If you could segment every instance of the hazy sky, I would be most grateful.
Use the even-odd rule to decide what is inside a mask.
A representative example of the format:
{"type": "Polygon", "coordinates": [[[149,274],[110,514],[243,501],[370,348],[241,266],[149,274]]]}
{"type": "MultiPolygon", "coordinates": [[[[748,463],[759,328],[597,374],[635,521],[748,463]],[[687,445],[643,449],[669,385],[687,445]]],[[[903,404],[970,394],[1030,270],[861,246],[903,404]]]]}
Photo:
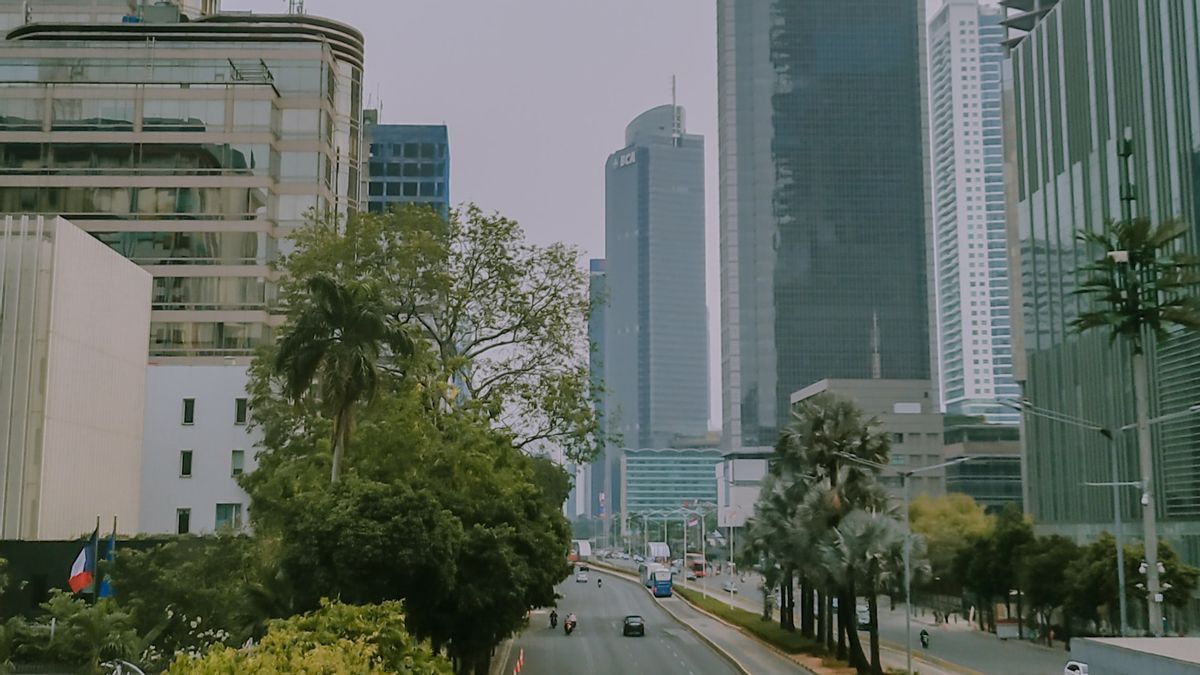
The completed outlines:
{"type": "MultiPolygon", "coordinates": [[[[714,0],[306,0],[305,12],[349,23],[363,32],[366,40],[365,93],[369,107],[382,107],[381,120],[388,123],[445,123],[449,129],[451,151],[451,197],[455,202],[470,201],[518,220],[534,242],[564,241],[578,246],[586,257],[604,256],[604,163],[608,154],[623,147],[625,124],[644,110],[670,101],[672,73],[678,78],[678,103],[686,108],[688,132],[705,135],[710,366],[710,414],[713,426],[719,425],[719,282],[717,272],[716,37],[714,0]]],[[[223,0],[222,9],[285,12],[288,0],[223,0]]]]}

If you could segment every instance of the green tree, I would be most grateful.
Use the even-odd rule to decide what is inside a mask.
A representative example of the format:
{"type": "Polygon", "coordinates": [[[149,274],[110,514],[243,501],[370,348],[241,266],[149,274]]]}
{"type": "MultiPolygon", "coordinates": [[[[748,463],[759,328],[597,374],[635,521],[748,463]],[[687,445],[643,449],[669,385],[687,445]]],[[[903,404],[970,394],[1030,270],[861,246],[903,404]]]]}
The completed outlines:
{"type": "MultiPolygon", "coordinates": [[[[1200,288],[1200,256],[1185,252],[1184,237],[1193,230],[1191,224],[1183,221],[1167,221],[1155,227],[1148,218],[1133,218],[1127,213],[1122,220],[1106,222],[1102,231],[1081,230],[1078,235],[1079,240],[1103,253],[1102,257],[1080,267],[1078,271],[1083,280],[1076,292],[1091,297],[1092,309],[1080,313],[1070,324],[1078,333],[1098,328],[1107,330],[1113,342],[1119,338],[1127,343],[1132,353],[1135,407],[1138,434],[1139,466],[1144,491],[1143,522],[1148,542],[1146,556],[1150,569],[1146,580],[1151,593],[1159,592],[1156,515],[1157,500],[1152,479],[1154,472],[1151,432],[1149,427],[1150,405],[1149,376],[1145,353],[1144,335],[1159,340],[1168,337],[1172,328],[1200,332],[1200,300],[1195,292],[1200,288]]],[[[1149,605],[1149,623],[1154,636],[1162,633],[1162,609],[1160,603],[1151,601],[1149,605]]],[[[1126,160],[1132,151],[1127,140],[1121,151],[1126,160]]]]}
{"type": "Polygon", "coordinates": [[[388,353],[409,353],[413,346],[405,331],[389,314],[380,293],[373,284],[363,281],[340,282],[324,274],[315,274],[304,279],[305,294],[292,294],[288,321],[280,338],[274,362],[274,371],[283,378],[285,394],[293,400],[301,399],[316,382],[320,409],[333,420],[331,481],[336,483],[340,476],[343,456],[350,442],[354,407],[361,402],[368,402],[374,398],[379,385],[380,360],[388,353]]]}
{"type": "Polygon", "coordinates": [[[117,556],[111,574],[113,585],[120,589],[119,603],[132,616],[134,629],[153,647],[154,653],[171,657],[178,651],[192,651],[216,642],[235,645],[262,634],[268,619],[292,614],[291,584],[277,569],[278,552],[272,540],[231,533],[202,536],[181,536],[149,549],[126,548],[117,556]]]}
{"type": "Polygon", "coordinates": [[[1055,535],[1047,537],[1039,537],[1026,545],[1022,555],[1022,565],[1019,573],[1020,583],[1030,608],[1040,619],[1048,645],[1052,644],[1050,627],[1052,612],[1059,607],[1064,609],[1064,627],[1070,627],[1068,601],[1070,593],[1069,569],[1072,563],[1080,557],[1080,547],[1066,537],[1055,535]]]}
{"type": "Polygon", "coordinates": [[[377,285],[396,322],[417,327],[426,344],[431,371],[425,383],[430,388],[453,386],[448,395],[453,404],[474,406],[486,412],[494,427],[508,431],[517,446],[531,451],[552,446],[562,448],[572,461],[587,461],[604,442],[588,381],[586,320],[591,308],[578,250],[561,244],[538,246],[527,242],[517,222],[469,205],[451,212],[447,220],[430,210],[413,206],[383,214],[353,214],[342,228],[335,222],[314,222],[293,234],[297,250],[283,260],[280,268],[295,280],[330,271],[342,282],[369,280],[377,285]]]}
{"type": "Polygon", "coordinates": [[[989,537],[994,526],[994,520],[970,496],[959,494],[948,494],[940,497],[918,496],[910,502],[909,520],[912,531],[924,540],[930,566],[930,588],[936,592],[957,595],[961,592],[963,581],[954,575],[954,561],[962,550],[970,545],[971,540],[989,537]]]}

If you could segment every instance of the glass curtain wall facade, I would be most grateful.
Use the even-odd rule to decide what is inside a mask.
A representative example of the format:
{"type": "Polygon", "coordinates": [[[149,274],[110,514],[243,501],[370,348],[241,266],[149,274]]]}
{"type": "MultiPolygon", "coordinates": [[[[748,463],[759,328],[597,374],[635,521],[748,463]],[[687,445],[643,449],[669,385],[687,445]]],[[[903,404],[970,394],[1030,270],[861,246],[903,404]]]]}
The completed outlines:
{"type": "Polygon", "coordinates": [[[1019,392],[1013,376],[1007,249],[1001,100],[1004,28],[999,24],[1004,15],[999,9],[980,5],[978,0],[947,0],[929,24],[931,153],[933,200],[933,286],[937,303],[936,340],[941,408],[946,413],[985,417],[990,422],[1017,424],[1019,413],[996,403],[996,399],[1015,398],[1019,392]]]}
{"type": "Polygon", "coordinates": [[[644,112],[627,125],[624,147],[609,156],[606,165],[606,305],[603,351],[606,420],[609,432],[620,436],[621,442],[634,447],[669,447],[681,437],[703,437],[708,429],[708,369],[705,289],[703,137],[684,132],[684,109],[667,104],[644,112]]]}
{"type": "MultiPolygon", "coordinates": [[[[1079,277],[1073,271],[1096,255],[1074,239],[1078,228],[1100,229],[1105,219],[1120,218],[1118,143],[1128,127],[1133,137],[1132,179],[1138,190],[1133,214],[1158,222],[1175,217],[1200,223],[1200,37],[1200,0],[1131,1],[1063,0],[1026,34],[1013,40],[1012,63],[1015,111],[1014,142],[1018,174],[1016,219],[1010,223],[1021,275],[1022,340],[1027,360],[1024,394],[1037,405],[1118,427],[1134,420],[1129,353],[1120,340],[1111,345],[1106,333],[1074,334],[1067,325],[1089,301],[1073,294],[1079,277]]],[[[1110,446],[1096,433],[1027,416],[1023,428],[1028,510],[1043,530],[1082,537],[1109,530],[1114,517],[1109,490],[1084,486],[1085,481],[1109,481],[1110,446]]],[[[1190,564],[1200,563],[1200,418],[1192,416],[1153,425],[1156,494],[1161,533],[1190,564]]],[[[1200,401],[1200,336],[1178,333],[1150,348],[1152,417],[1172,413],[1200,401]]],[[[1138,478],[1136,442],[1131,431],[1117,437],[1122,481],[1138,478]]],[[[1121,517],[1135,523],[1141,518],[1136,494],[1125,494],[1121,517]]],[[[1195,230],[1183,243],[1192,252],[1200,249],[1195,230]]]]}
{"type": "Polygon", "coordinates": [[[13,30],[0,45],[0,212],[60,213],[154,275],[150,355],[157,357],[249,357],[279,323],[271,261],[288,249],[287,235],[312,211],[323,216],[360,208],[360,178],[362,38],[351,28],[310,16],[216,15],[178,24],[29,25],[13,30]]]}
{"type": "Polygon", "coordinates": [[[718,58],[722,364],[724,443],[727,449],[774,445],[779,428],[789,419],[789,394],[826,377],[920,379],[930,378],[929,299],[927,295],[927,206],[924,116],[924,2],[885,0],[766,0],[759,2],[717,1],[718,58]],[[881,345],[877,370],[872,349],[876,341],[881,345]]]}
{"type": "Polygon", "coordinates": [[[412,125],[372,123],[375,111],[369,111],[366,135],[369,150],[367,203],[369,212],[382,213],[395,204],[428,204],[444,216],[448,214],[450,206],[450,171],[447,128],[443,125],[412,125]]]}
{"type": "MultiPolygon", "coordinates": [[[[606,264],[606,259],[590,259],[589,264],[589,299],[591,310],[588,321],[588,333],[590,345],[589,362],[589,379],[594,397],[595,412],[602,429],[607,422],[605,412],[605,369],[604,364],[606,317],[608,309],[608,298],[606,264]]],[[[586,467],[585,474],[584,514],[591,516],[601,515],[601,494],[605,495],[603,513],[610,514],[620,510],[619,486],[619,465],[616,448],[610,447],[602,448],[598,458],[586,467]]]]}
{"type": "Polygon", "coordinates": [[[630,516],[656,511],[678,509],[686,502],[694,507],[698,504],[716,504],[717,491],[715,470],[721,459],[720,450],[690,449],[626,449],[622,450],[621,470],[623,490],[625,496],[624,513],[626,522],[630,516]]]}

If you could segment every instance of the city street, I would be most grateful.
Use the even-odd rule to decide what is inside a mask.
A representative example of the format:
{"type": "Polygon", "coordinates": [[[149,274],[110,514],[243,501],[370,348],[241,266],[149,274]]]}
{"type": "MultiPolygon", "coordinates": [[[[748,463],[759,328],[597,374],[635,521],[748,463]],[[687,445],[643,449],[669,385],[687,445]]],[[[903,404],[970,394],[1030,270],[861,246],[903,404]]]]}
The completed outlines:
{"type": "Polygon", "coordinates": [[[664,611],[652,597],[636,584],[603,573],[604,587],[599,589],[596,584],[597,571],[593,568],[588,584],[576,583],[573,576],[556,588],[563,597],[558,604],[560,623],[556,630],[549,629],[548,609],[535,611],[529,628],[516,639],[502,673],[511,674],[522,649],[525,655],[521,675],[557,675],[561,673],[675,673],[695,675],[738,673],[725,659],[664,611]],[[637,613],[646,620],[646,637],[622,637],[621,630],[623,616],[637,613]],[[570,637],[563,633],[561,621],[572,610],[578,615],[579,627],[570,637]]]}
{"type": "MultiPolygon", "coordinates": [[[[1050,675],[1060,673],[1069,656],[1063,649],[1052,649],[1025,641],[1002,641],[991,634],[977,631],[965,623],[937,626],[917,618],[912,623],[914,655],[920,660],[922,653],[916,636],[923,627],[931,633],[931,645],[926,654],[974,672],[1001,675],[1050,675]]],[[[736,606],[753,611],[761,610],[761,597],[757,589],[762,577],[753,572],[748,572],[745,583],[727,574],[709,576],[705,582],[710,596],[721,598],[736,606]],[[735,596],[720,591],[722,584],[731,579],[735,581],[739,591],[735,596]]],[[[888,604],[885,597],[880,603],[880,634],[882,639],[903,648],[905,636],[903,607],[899,607],[893,612],[888,610],[888,604]]],[[[624,567],[637,568],[629,561],[613,560],[607,562],[624,567]]],[[[687,582],[687,587],[698,591],[703,587],[701,580],[687,582]]]]}

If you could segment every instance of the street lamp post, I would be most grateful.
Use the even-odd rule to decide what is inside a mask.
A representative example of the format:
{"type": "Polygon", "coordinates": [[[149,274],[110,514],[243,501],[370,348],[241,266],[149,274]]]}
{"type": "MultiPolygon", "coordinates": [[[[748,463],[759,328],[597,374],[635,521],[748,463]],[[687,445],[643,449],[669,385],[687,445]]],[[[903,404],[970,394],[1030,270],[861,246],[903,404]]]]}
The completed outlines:
{"type": "Polygon", "coordinates": [[[900,478],[903,495],[903,505],[904,541],[903,549],[904,569],[905,600],[906,668],[908,673],[912,673],[911,618],[912,614],[911,591],[911,530],[909,520],[910,495],[909,480],[913,475],[947,467],[975,459],[971,456],[961,457],[952,460],[905,471],[901,471],[892,466],[863,459],[848,453],[836,453],[844,459],[883,471],[891,471],[900,478]]]}

